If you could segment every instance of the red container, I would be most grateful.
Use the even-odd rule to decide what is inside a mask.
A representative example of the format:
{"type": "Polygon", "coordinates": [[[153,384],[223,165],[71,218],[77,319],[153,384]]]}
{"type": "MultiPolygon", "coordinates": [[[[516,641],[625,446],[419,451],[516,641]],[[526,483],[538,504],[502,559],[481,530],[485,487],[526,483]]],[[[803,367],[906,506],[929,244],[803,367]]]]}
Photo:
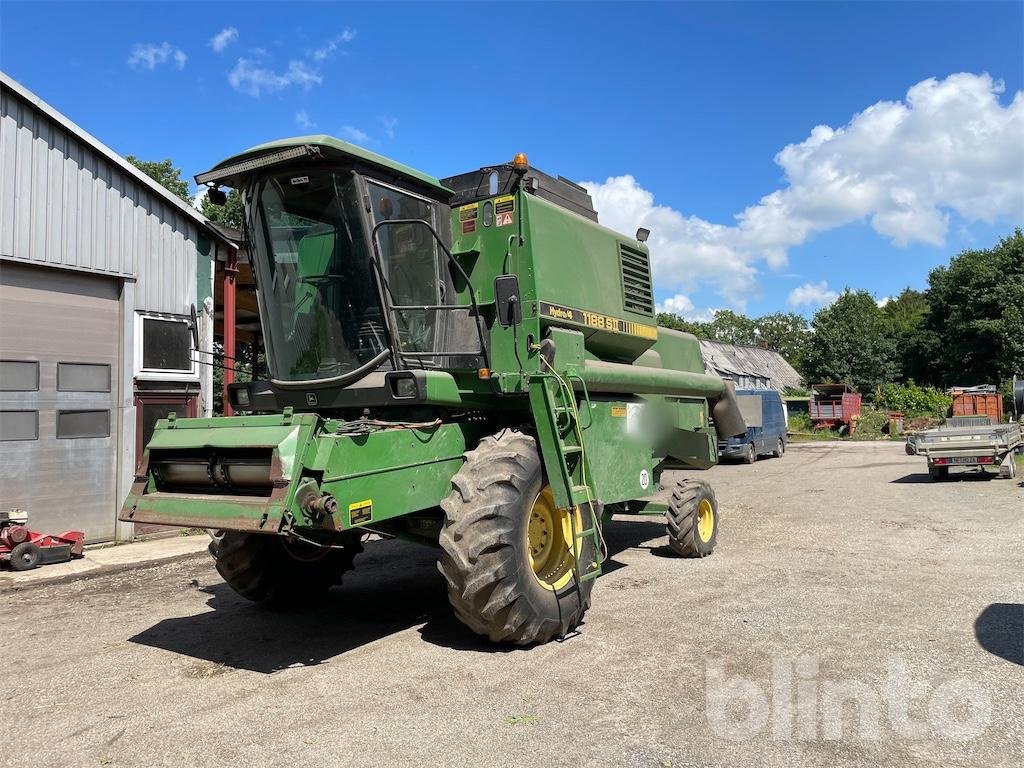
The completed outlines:
{"type": "Polygon", "coordinates": [[[953,391],[952,416],[966,416],[981,415],[988,416],[994,425],[1002,420],[1003,408],[1002,395],[997,393],[975,393],[953,391]]]}

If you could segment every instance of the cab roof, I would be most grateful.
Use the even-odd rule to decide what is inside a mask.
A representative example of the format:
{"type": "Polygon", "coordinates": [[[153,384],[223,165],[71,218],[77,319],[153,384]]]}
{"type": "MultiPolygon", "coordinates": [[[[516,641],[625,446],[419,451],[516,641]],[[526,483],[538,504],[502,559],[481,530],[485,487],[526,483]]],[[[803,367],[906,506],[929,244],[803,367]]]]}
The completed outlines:
{"type": "Polygon", "coordinates": [[[318,134],[281,139],[258,145],[225,159],[210,170],[195,177],[199,185],[214,181],[235,187],[245,172],[231,173],[232,166],[280,151],[309,147],[319,150],[320,155],[328,159],[338,159],[351,158],[364,163],[382,168],[390,173],[424,185],[447,197],[453,194],[452,190],[446,187],[436,178],[356,145],[325,134],[318,134]],[[225,176],[218,177],[217,171],[228,171],[225,176]]]}

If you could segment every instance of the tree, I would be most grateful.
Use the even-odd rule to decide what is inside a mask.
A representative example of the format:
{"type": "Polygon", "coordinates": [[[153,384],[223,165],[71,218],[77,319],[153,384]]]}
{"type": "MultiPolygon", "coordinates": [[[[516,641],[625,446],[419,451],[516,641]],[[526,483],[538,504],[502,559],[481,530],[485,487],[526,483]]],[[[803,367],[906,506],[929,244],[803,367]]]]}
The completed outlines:
{"type": "Polygon", "coordinates": [[[757,337],[756,322],[750,318],[729,310],[716,310],[712,320],[708,325],[711,339],[732,344],[753,345],[757,343],[757,337]]]}
{"type": "Polygon", "coordinates": [[[991,250],[967,250],[952,259],[949,266],[936,268],[929,274],[929,286],[925,294],[929,308],[924,324],[935,340],[934,364],[943,385],[996,383],[1024,371],[1024,233],[1018,227],[1013,234],[1003,239],[991,250]]]}
{"type": "Polygon", "coordinates": [[[765,344],[779,353],[798,369],[809,337],[809,324],[803,316],[793,313],[773,313],[753,319],[729,310],[717,310],[711,321],[690,321],[670,313],[659,313],[656,320],[659,326],[693,334],[698,338],[732,344],[753,345],[765,344]]]}
{"type": "Polygon", "coordinates": [[[937,373],[934,362],[937,345],[934,334],[926,329],[925,322],[929,312],[929,306],[925,293],[907,287],[894,299],[888,302],[881,310],[890,326],[896,345],[897,355],[903,376],[910,380],[933,385],[938,383],[937,373]]]}
{"type": "Polygon", "coordinates": [[[819,310],[814,317],[812,334],[808,344],[804,360],[804,370],[810,382],[829,381],[844,382],[863,393],[872,393],[881,385],[898,379],[900,371],[891,327],[871,294],[865,291],[852,291],[848,289],[829,307],[819,310]]]}
{"type": "Polygon", "coordinates": [[[801,370],[805,353],[810,336],[808,321],[801,314],[777,312],[762,316],[755,320],[757,343],[764,343],[781,354],[796,370],[801,370]]]}
{"type": "Polygon", "coordinates": [[[699,338],[708,338],[706,327],[707,324],[697,321],[689,321],[672,313],[658,313],[656,319],[657,325],[661,327],[693,334],[699,338]]]}
{"type": "Polygon", "coordinates": [[[189,185],[187,181],[181,178],[181,169],[174,166],[170,158],[158,162],[141,160],[133,155],[127,155],[126,160],[182,200],[191,205],[192,201],[189,192],[189,185]]]}
{"type": "Polygon", "coordinates": [[[204,196],[200,206],[202,214],[210,221],[240,230],[244,221],[244,208],[241,195],[233,189],[228,192],[226,203],[222,205],[215,205],[208,196],[204,196]]]}

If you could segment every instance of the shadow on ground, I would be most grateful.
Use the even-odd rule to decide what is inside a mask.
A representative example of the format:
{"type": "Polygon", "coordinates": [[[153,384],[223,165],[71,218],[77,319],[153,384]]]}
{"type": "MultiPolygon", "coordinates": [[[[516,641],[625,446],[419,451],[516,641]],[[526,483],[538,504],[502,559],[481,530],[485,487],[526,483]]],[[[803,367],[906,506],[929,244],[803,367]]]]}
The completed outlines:
{"type": "Polygon", "coordinates": [[[974,624],[975,637],[980,646],[990,653],[1020,666],[1024,666],[1024,605],[1011,603],[994,603],[987,606],[979,615],[974,624]]]}
{"type": "MultiPolygon", "coordinates": [[[[436,550],[400,541],[372,542],[356,561],[356,569],[344,577],[344,584],[329,593],[326,603],[309,609],[275,611],[254,605],[237,595],[221,581],[200,589],[209,595],[206,604],[211,609],[189,616],[168,618],[128,639],[132,642],[239,669],[268,674],[291,667],[316,665],[372,642],[421,624],[420,635],[426,642],[459,650],[492,653],[524,649],[493,644],[471,632],[456,619],[447,600],[444,581],[436,568],[436,550]]],[[[614,522],[605,529],[609,555],[604,568],[605,575],[625,566],[614,556],[628,548],[657,549],[642,544],[664,534],[664,524],[631,520],[614,522]]]]}
{"type": "Polygon", "coordinates": [[[954,475],[939,481],[933,480],[927,472],[922,473],[911,473],[888,482],[896,484],[911,483],[932,483],[936,485],[940,485],[946,483],[969,482],[986,482],[997,479],[995,474],[967,473],[954,475]]]}

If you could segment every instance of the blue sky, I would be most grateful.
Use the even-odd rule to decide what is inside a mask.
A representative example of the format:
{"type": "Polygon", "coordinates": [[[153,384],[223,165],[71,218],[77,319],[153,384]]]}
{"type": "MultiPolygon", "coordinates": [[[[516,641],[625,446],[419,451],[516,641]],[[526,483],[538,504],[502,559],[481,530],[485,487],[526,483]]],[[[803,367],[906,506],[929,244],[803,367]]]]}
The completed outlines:
{"type": "Polygon", "coordinates": [[[350,139],[440,177],[527,153],[536,166],[589,184],[604,223],[629,231],[642,224],[651,228],[658,299],[665,307],[696,318],[719,306],[755,313],[792,309],[809,314],[845,286],[869,289],[880,298],[926,284],[928,271],[965,247],[987,247],[1024,220],[1024,55],[1024,3],[595,3],[525,4],[30,3],[4,2],[0,32],[0,67],[118,152],[154,159],[170,157],[190,176],[244,147],[284,136],[322,131],[350,139]]]}

